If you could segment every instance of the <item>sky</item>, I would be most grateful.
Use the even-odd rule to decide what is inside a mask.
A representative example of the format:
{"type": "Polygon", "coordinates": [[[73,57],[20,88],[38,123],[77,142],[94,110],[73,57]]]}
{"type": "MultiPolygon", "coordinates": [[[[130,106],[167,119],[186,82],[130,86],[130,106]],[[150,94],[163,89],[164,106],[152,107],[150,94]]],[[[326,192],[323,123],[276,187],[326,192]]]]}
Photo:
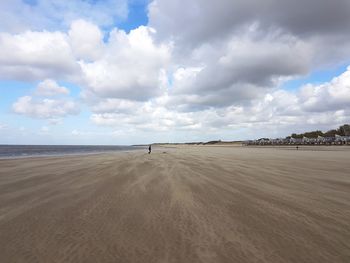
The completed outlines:
{"type": "Polygon", "coordinates": [[[290,134],[319,129],[325,131],[350,122],[350,0],[321,1],[317,0],[292,1],[288,0],[191,0],[74,0],[70,1],[50,0],[0,0],[0,144],[104,144],[123,145],[158,142],[182,142],[220,140],[242,140],[266,137],[284,137],[290,134]]]}

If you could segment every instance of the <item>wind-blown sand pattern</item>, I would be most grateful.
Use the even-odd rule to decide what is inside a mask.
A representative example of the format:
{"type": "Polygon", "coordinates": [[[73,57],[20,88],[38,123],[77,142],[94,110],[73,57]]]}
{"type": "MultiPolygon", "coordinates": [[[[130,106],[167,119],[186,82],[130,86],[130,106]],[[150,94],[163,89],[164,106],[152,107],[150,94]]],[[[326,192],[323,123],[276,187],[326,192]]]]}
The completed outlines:
{"type": "Polygon", "coordinates": [[[0,160],[0,262],[46,262],[213,262],[350,262],[350,147],[327,147],[305,148],[298,151],[287,148],[211,147],[155,148],[151,155],[141,151],[135,152],[88,156],[37,158],[10,160],[0,160]]]}

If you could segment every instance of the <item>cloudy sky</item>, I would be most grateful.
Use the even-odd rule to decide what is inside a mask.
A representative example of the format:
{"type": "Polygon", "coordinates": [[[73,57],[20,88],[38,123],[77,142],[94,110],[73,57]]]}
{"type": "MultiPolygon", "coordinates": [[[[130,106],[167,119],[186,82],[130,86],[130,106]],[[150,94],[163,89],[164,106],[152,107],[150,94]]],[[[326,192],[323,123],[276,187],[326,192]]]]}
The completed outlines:
{"type": "Polygon", "coordinates": [[[279,0],[152,0],[0,0],[0,143],[49,144],[134,144],[138,143],[252,139],[262,137],[285,137],[291,133],[317,129],[328,130],[350,121],[350,0],[307,0],[301,1],[279,0]]]}

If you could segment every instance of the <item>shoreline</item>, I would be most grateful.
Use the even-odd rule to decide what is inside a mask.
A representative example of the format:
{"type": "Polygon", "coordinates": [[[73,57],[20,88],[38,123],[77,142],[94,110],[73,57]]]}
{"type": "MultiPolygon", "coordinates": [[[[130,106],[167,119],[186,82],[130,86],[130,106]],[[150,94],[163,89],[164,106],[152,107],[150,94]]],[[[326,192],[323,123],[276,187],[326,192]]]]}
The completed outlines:
{"type": "Polygon", "coordinates": [[[89,151],[75,152],[71,152],[51,153],[45,153],[25,154],[20,154],[12,155],[4,156],[6,155],[0,156],[0,160],[18,159],[35,158],[59,157],[61,157],[80,156],[93,155],[108,154],[112,154],[122,152],[130,152],[143,150],[145,150],[140,147],[135,147],[134,149],[130,148],[133,147],[134,146],[129,146],[131,147],[128,149],[111,150],[101,151],[93,151],[87,152],[89,151]]]}

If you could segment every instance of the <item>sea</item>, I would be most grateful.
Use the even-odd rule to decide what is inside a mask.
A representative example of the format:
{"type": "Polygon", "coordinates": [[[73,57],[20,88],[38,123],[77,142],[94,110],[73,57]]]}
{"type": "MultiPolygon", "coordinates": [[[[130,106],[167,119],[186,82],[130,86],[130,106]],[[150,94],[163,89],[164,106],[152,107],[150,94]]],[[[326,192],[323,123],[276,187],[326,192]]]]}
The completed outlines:
{"type": "Polygon", "coordinates": [[[78,155],[82,155],[104,153],[116,152],[127,151],[131,151],[136,150],[145,149],[145,147],[139,146],[115,146],[93,145],[0,145],[0,159],[14,158],[35,157],[55,156],[78,155]]]}

